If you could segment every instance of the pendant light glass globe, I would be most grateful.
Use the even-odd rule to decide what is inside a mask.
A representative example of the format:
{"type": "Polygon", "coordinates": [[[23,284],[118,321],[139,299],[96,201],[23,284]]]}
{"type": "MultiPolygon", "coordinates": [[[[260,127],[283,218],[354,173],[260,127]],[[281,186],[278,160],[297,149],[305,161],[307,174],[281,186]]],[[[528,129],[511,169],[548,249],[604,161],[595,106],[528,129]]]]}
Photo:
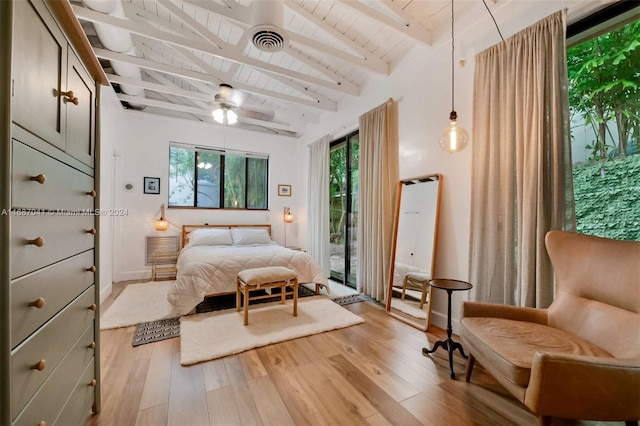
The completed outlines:
{"type": "Polygon", "coordinates": [[[456,112],[453,112],[450,117],[450,124],[443,131],[440,136],[439,142],[442,149],[450,153],[455,153],[464,149],[467,145],[469,141],[469,135],[467,130],[457,124],[457,117],[454,117],[456,112]]]}

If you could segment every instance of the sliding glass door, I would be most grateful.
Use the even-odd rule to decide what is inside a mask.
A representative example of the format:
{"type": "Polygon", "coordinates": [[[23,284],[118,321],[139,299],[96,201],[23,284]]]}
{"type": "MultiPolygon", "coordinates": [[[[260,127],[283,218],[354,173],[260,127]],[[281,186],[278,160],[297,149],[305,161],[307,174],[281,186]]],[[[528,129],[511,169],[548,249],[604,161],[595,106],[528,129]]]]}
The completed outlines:
{"type": "Polygon", "coordinates": [[[359,177],[358,173],[359,145],[359,133],[357,131],[332,142],[330,152],[330,214],[331,278],[351,287],[356,287],[357,243],[358,189],[359,177]]]}

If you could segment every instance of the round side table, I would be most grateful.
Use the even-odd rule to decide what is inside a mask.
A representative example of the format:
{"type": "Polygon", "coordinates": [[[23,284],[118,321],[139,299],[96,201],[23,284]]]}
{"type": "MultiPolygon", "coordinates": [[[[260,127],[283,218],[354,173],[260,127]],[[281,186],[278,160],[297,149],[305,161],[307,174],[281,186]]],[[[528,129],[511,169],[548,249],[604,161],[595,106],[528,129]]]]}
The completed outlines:
{"type": "Polygon", "coordinates": [[[462,346],[459,342],[455,342],[452,338],[452,322],[451,303],[452,293],[455,291],[464,291],[469,290],[473,287],[470,283],[458,280],[450,279],[433,279],[429,281],[429,285],[437,289],[446,290],[448,295],[447,326],[447,339],[436,341],[432,349],[423,348],[422,352],[425,356],[434,352],[440,347],[448,351],[449,356],[450,374],[451,378],[455,380],[455,374],[453,368],[453,352],[457,349],[464,358],[468,360],[468,356],[464,352],[462,346]]]}

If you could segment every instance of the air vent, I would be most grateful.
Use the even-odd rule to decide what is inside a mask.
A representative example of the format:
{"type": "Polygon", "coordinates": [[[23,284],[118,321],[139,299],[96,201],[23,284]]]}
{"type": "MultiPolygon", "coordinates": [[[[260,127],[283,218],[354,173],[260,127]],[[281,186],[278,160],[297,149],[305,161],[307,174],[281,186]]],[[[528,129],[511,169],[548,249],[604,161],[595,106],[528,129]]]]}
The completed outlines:
{"type": "Polygon", "coordinates": [[[258,49],[265,52],[274,53],[283,50],[288,44],[288,36],[284,31],[274,26],[268,25],[261,25],[251,29],[252,37],[252,44],[258,49]]]}

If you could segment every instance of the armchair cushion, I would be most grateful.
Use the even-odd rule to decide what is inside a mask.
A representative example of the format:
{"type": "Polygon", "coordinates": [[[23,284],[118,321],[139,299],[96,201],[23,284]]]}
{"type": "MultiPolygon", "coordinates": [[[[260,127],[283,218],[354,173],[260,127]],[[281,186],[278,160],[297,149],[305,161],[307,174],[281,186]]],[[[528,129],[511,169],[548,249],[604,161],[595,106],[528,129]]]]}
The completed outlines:
{"type": "Polygon", "coordinates": [[[531,373],[532,360],[537,352],[547,352],[608,358],[613,356],[595,345],[568,332],[543,325],[524,321],[518,321],[500,318],[472,317],[463,319],[462,326],[469,346],[473,347],[475,352],[492,353],[491,361],[493,369],[513,384],[524,387],[528,386],[531,373]]]}

